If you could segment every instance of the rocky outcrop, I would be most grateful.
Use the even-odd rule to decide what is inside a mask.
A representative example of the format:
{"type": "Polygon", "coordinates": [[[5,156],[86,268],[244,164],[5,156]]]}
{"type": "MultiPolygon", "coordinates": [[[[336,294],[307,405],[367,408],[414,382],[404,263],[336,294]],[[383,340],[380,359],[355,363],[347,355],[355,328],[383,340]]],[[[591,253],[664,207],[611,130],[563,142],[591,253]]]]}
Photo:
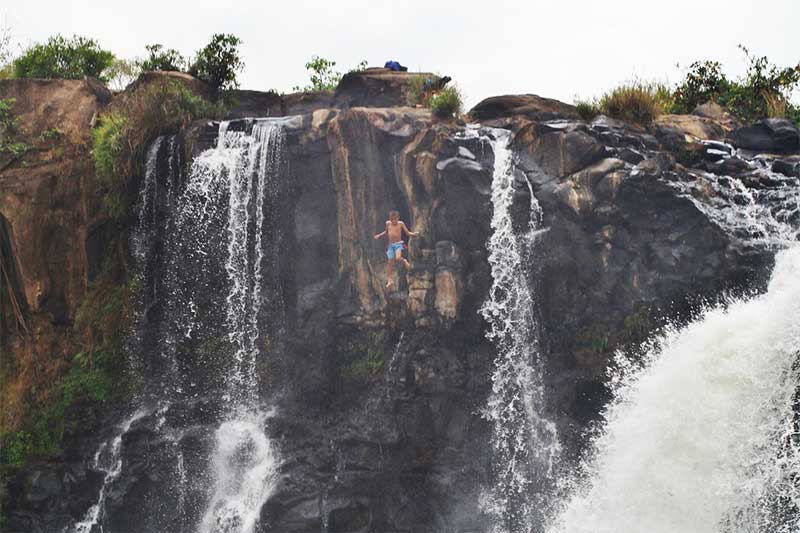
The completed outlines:
{"type": "Polygon", "coordinates": [[[274,117],[311,114],[318,110],[337,108],[364,107],[402,107],[410,104],[415,85],[426,86],[428,91],[435,90],[444,85],[449,78],[443,78],[433,73],[398,72],[385,68],[369,68],[362,71],[347,72],[342,78],[335,91],[300,92],[288,94],[279,94],[274,91],[265,92],[246,90],[233,90],[230,95],[231,107],[227,116],[232,119],[252,117],[274,117]]]}
{"type": "MultiPolygon", "coordinates": [[[[93,185],[93,166],[88,149],[91,128],[97,116],[111,98],[110,93],[96,81],[46,80],[1,80],[0,98],[14,100],[12,110],[18,121],[19,139],[31,148],[20,157],[5,161],[0,176],[0,215],[5,240],[3,266],[10,274],[3,282],[1,305],[4,317],[16,312],[10,307],[19,307],[26,331],[15,335],[16,327],[4,328],[0,335],[0,346],[12,353],[29,355],[21,359],[24,368],[33,364],[40,371],[57,373],[58,362],[72,347],[68,341],[69,326],[88,285],[100,269],[102,259],[98,244],[105,238],[99,198],[93,185]]],[[[13,420],[19,413],[5,412],[13,420]]],[[[20,403],[9,398],[6,406],[20,403]]]]}
{"type": "Polygon", "coordinates": [[[553,99],[545,98],[531,94],[509,95],[491,97],[483,100],[470,110],[468,114],[474,121],[486,121],[506,117],[518,116],[537,121],[544,121],[558,119],[578,119],[578,114],[575,107],[553,99]]]}
{"type": "MultiPolygon", "coordinates": [[[[279,214],[284,245],[279,264],[286,324],[280,340],[283,356],[260,369],[277,406],[267,428],[278,447],[282,463],[278,487],[261,512],[266,531],[489,530],[489,525],[477,510],[481,489],[490,483],[489,428],[480,414],[491,386],[489,379],[495,348],[484,336],[485,325],[478,312],[492,283],[485,244],[490,234],[493,144],[470,128],[433,120],[428,110],[399,106],[408,75],[368,73],[348,78],[331,102],[330,95],[269,97],[242,92],[233,118],[265,108],[302,111],[286,121],[289,176],[279,214]],[[411,270],[397,273],[397,290],[387,292],[384,245],[371,237],[382,230],[389,209],[396,209],[420,237],[410,241],[411,270]]],[[[580,454],[586,425],[598,417],[606,398],[604,370],[615,349],[636,346],[665,318],[678,320],[691,314],[695,303],[729,291],[758,288],[772,255],[731,234],[699,206],[698,200],[730,201],[702,183],[707,173],[735,175],[755,187],[771,186],[721,141],[725,128],[713,120],[696,117],[664,117],[652,133],[601,116],[589,124],[575,118],[573,107],[530,95],[492,98],[475,107],[471,116],[510,130],[516,161],[515,226],[524,228],[533,201],[543,208],[543,229],[530,253],[542,338],[548,406],[568,453],[580,454]]],[[[109,495],[107,529],[191,530],[207,495],[204,477],[221,406],[200,395],[191,402],[173,405],[167,413],[145,413],[122,438],[123,473],[109,495]],[[174,487],[179,455],[183,474],[196,481],[180,499],[174,487]]],[[[62,300],[62,315],[68,318],[91,270],[86,238],[94,217],[79,181],[40,180],[39,190],[22,178],[22,168],[0,173],[0,212],[7,220],[26,304],[40,314],[62,300]],[[33,217],[52,217],[64,227],[57,242],[77,243],[79,252],[40,244],[33,217]],[[18,238],[20,224],[39,241],[18,238]],[[50,296],[36,304],[37,282],[50,296]],[[42,266],[41,256],[53,257],[54,264],[42,266]],[[37,193],[50,201],[31,204],[37,193]]],[[[30,490],[32,470],[20,472],[13,489],[38,495],[13,500],[10,513],[18,523],[45,527],[82,514],[80,492],[92,483],[92,472],[71,473],[78,482],[44,483],[42,489],[30,490]],[[58,497],[69,502],[70,511],[56,510],[58,497]]],[[[183,130],[177,143],[186,162],[214,143],[218,124],[201,121],[183,130]]],[[[248,128],[250,121],[231,122],[229,128],[248,128]]],[[[190,357],[186,368],[201,364],[190,357]]]]}
{"type": "Polygon", "coordinates": [[[733,132],[733,140],[737,147],[758,152],[779,153],[791,153],[800,151],[800,131],[790,120],[771,118],[762,120],[754,124],[740,128],[733,132]]]}
{"type": "Polygon", "coordinates": [[[433,73],[393,71],[387,68],[368,68],[362,71],[349,72],[343,76],[335,92],[335,106],[340,107],[382,107],[403,106],[409,104],[414,82],[427,86],[427,90],[437,90],[450,78],[443,78],[433,73]]]}

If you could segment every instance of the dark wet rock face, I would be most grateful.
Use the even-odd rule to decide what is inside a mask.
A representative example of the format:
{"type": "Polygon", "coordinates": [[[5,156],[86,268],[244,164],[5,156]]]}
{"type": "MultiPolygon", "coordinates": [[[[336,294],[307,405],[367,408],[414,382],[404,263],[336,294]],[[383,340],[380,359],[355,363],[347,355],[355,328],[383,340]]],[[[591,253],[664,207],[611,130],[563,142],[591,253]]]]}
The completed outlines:
{"type": "Polygon", "coordinates": [[[475,121],[486,121],[506,117],[520,116],[531,120],[542,121],[561,119],[577,119],[578,115],[575,107],[553,99],[545,98],[531,94],[523,95],[510,95],[491,97],[483,100],[469,111],[469,116],[475,121]]]}
{"type": "MultiPolygon", "coordinates": [[[[278,266],[285,326],[276,338],[282,356],[258,366],[263,389],[276,408],[263,424],[280,457],[279,480],[261,511],[260,531],[487,531],[490,525],[479,509],[480,494],[491,481],[490,428],[481,415],[492,384],[489,379],[496,349],[484,336],[486,327],[478,312],[492,283],[486,247],[491,231],[494,154],[486,136],[466,134],[463,126],[436,122],[427,110],[397,106],[407,89],[408,74],[368,73],[345,82],[335,94],[274,96],[241,91],[233,119],[264,109],[299,116],[285,123],[288,166],[281,203],[276,208],[283,242],[278,266]],[[382,230],[390,208],[421,236],[411,240],[407,253],[414,267],[398,275],[396,291],[387,290],[385,244],[371,237],[382,230]]],[[[579,456],[585,446],[584,433],[607,401],[604,372],[615,349],[636,347],[665,317],[679,320],[692,314],[694,304],[729,291],[760,288],[772,255],[730,235],[695,200],[732,201],[707,184],[716,177],[737,176],[754,191],[777,187],[722,141],[726,128],[705,117],[664,118],[650,133],[601,116],[589,124],[575,119],[573,106],[526,95],[488,99],[470,113],[511,130],[511,146],[516,155],[514,225],[525,228],[532,201],[541,204],[544,229],[534,245],[526,272],[534,283],[541,333],[548,415],[556,422],[568,457],[579,456]]],[[[133,422],[121,441],[122,472],[107,494],[105,531],[195,531],[207,503],[211,484],[209,463],[224,406],[203,391],[226,369],[205,368],[188,356],[189,381],[198,381],[196,398],[173,403],[166,412],[148,412],[133,422]]],[[[31,466],[5,482],[4,512],[20,530],[56,530],[83,517],[102,481],[89,466],[96,446],[124,416],[119,414],[97,435],[88,435],[75,461],[31,466]]],[[[7,220],[23,220],[11,194],[0,188],[3,229],[18,255],[18,290],[32,292],[43,268],[68,275],[58,259],[69,252],[54,245],[50,267],[31,260],[43,242],[29,243],[7,220]]],[[[216,142],[217,123],[202,121],[185,128],[174,145],[185,164],[216,142]]],[[[76,299],[35,309],[49,317],[71,316],[76,299]]],[[[797,162],[790,155],[769,161],[776,171],[791,177],[797,162]]],[[[770,139],[792,137],[783,126],[769,123],[770,139]]],[[[72,294],[63,280],[53,279],[51,293],[72,294]]],[[[23,170],[0,176],[21,188],[23,170]]],[[[231,131],[248,130],[253,121],[241,120],[229,124],[231,131]]],[[[154,328],[162,311],[155,305],[145,327],[154,328]]]]}
{"type": "Polygon", "coordinates": [[[800,130],[791,122],[785,119],[771,118],[762,120],[752,125],[743,127],[733,132],[733,139],[737,147],[758,152],[787,153],[792,153],[800,151],[800,130]]]}

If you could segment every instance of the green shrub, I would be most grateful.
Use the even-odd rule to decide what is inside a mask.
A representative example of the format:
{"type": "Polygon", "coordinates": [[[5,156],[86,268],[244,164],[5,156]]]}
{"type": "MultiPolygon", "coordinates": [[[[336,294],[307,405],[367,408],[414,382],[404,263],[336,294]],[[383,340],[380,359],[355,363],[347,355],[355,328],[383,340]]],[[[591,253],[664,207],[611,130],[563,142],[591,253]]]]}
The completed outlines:
{"type": "Polygon", "coordinates": [[[104,204],[107,215],[119,221],[128,211],[126,188],[130,179],[136,172],[149,143],[160,135],[177,133],[180,128],[199,118],[216,118],[225,113],[222,106],[214,104],[196,95],[178,80],[165,79],[145,86],[126,98],[115,102],[101,117],[98,126],[94,129],[92,154],[98,182],[105,191],[104,204]]]}
{"type": "Polygon", "coordinates": [[[13,107],[16,99],[10,98],[8,99],[0,99],[0,157],[5,156],[16,157],[23,154],[29,149],[28,145],[18,139],[18,121],[13,112],[13,107]]]}
{"type": "Polygon", "coordinates": [[[11,45],[11,33],[9,27],[0,28],[0,69],[5,68],[10,62],[12,56],[11,45]]]}
{"type": "Polygon", "coordinates": [[[136,60],[117,59],[104,71],[103,75],[107,81],[109,88],[116,91],[124,90],[127,86],[136,79],[142,70],[136,60]]]}
{"type": "Polygon", "coordinates": [[[4,432],[0,436],[0,463],[4,466],[21,466],[31,459],[49,459],[59,454],[62,450],[65,439],[94,426],[99,418],[100,411],[106,403],[112,400],[116,391],[121,389],[115,388],[112,374],[101,368],[91,368],[76,363],[53,386],[53,392],[45,403],[32,410],[24,428],[4,432]]]}
{"type": "Polygon", "coordinates": [[[236,89],[239,85],[236,75],[245,67],[238,48],[242,42],[239,38],[231,34],[214,34],[208,44],[198,52],[190,69],[189,73],[206,82],[218,93],[225,90],[236,89]]]}
{"type": "Polygon", "coordinates": [[[664,112],[665,106],[669,104],[669,90],[661,83],[649,83],[635,80],[619,86],[601,96],[597,105],[600,112],[610,117],[642,125],[648,125],[658,116],[664,112]]]}
{"type": "Polygon", "coordinates": [[[337,360],[339,364],[339,374],[344,381],[368,381],[382,373],[388,361],[389,352],[389,337],[384,330],[375,331],[355,332],[343,339],[338,347],[337,360]]]}
{"type": "Polygon", "coordinates": [[[746,75],[738,80],[730,80],[725,76],[720,63],[711,61],[698,61],[692,64],[684,79],[675,90],[673,95],[676,112],[689,113],[697,106],[708,101],[714,101],[737,117],[746,121],[751,121],[770,116],[785,116],[796,121],[800,111],[791,101],[790,96],[800,82],[800,64],[796,67],[779,67],[770,63],[767,57],[759,57],[752,55],[748,49],[740,44],[740,48],[744,53],[748,63],[746,75]]]}
{"type": "Polygon", "coordinates": [[[597,101],[593,100],[576,100],[574,104],[578,114],[584,121],[588,122],[592,121],[595,117],[601,113],[597,101]]]}
{"type": "Polygon", "coordinates": [[[460,116],[462,112],[462,98],[459,89],[453,85],[448,85],[435,94],[430,97],[429,104],[434,115],[441,118],[450,118],[460,116]]]}
{"type": "Polygon", "coordinates": [[[166,49],[160,44],[145,45],[149,57],[139,63],[139,66],[142,71],[184,71],[187,67],[187,59],[174,49],[166,49]]]}
{"type": "MultiPolygon", "coordinates": [[[[332,91],[336,89],[343,76],[341,72],[333,70],[337,62],[315,55],[305,64],[305,68],[309,71],[310,83],[304,87],[294,86],[293,91],[298,92],[302,91],[307,92],[332,91]]],[[[368,64],[366,60],[363,60],[347,72],[359,72],[365,70],[368,64]]]]}
{"type": "Polygon", "coordinates": [[[85,76],[92,76],[105,80],[102,73],[114,62],[114,56],[111,52],[101,49],[96,41],[80,36],[67,39],[60,35],[55,35],[44,44],[36,44],[24,52],[22,56],[13,61],[16,78],[42,78],[81,79],[85,76]]]}
{"type": "Polygon", "coordinates": [[[112,110],[102,115],[98,125],[92,130],[93,144],[92,153],[98,177],[105,179],[110,179],[121,173],[120,162],[120,154],[122,153],[125,130],[128,120],[127,115],[120,111],[112,110]]]}
{"type": "Polygon", "coordinates": [[[691,64],[684,80],[675,90],[673,96],[677,111],[681,113],[689,113],[699,105],[712,100],[717,101],[721,95],[729,91],[730,84],[722,70],[721,63],[714,61],[697,61],[691,64]]]}
{"type": "Polygon", "coordinates": [[[408,87],[407,98],[407,103],[412,106],[419,105],[429,107],[432,94],[437,90],[440,85],[440,80],[435,78],[422,75],[413,75],[410,79],[408,87]]]}
{"type": "Polygon", "coordinates": [[[24,464],[28,456],[32,454],[34,448],[31,434],[23,430],[3,432],[0,436],[0,464],[12,466],[20,466],[24,464]]]}

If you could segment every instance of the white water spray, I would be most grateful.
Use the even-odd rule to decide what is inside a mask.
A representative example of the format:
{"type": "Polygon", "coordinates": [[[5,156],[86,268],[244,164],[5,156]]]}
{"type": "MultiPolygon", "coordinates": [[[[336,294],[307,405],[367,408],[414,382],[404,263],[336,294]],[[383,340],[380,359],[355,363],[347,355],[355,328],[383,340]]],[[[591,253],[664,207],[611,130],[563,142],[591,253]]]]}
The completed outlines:
{"type": "MultiPolygon", "coordinates": [[[[281,126],[269,120],[253,123],[252,132],[229,131],[227,123],[221,124],[217,146],[202,153],[194,161],[186,195],[193,199],[183,216],[198,226],[201,235],[209,223],[219,196],[227,196],[227,254],[225,265],[229,286],[226,302],[226,331],[233,350],[232,366],[227,373],[223,400],[230,403],[229,413],[217,431],[214,458],[214,488],[199,531],[250,532],[256,527],[262,506],[276,484],[278,460],[272,445],[264,431],[267,417],[259,404],[256,364],[264,340],[259,325],[262,318],[262,307],[266,302],[272,315],[281,314],[280,291],[269,294],[263,289],[266,269],[276,277],[277,263],[276,242],[264,243],[264,235],[269,232],[275,242],[277,228],[271,215],[276,206],[284,160],[285,135],[281,126]]],[[[271,316],[272,323],[280,322],[280,316],[271,316]]]]}
{"type": "Polygon", "coordinates": [[[687,328],[669,333],[649,354],[645,370],[618,376],[617,398],[606,413],[607,427],[595,444],[595,459],[585,466],[587,478],[567,503],[552,532],[614,533],[623,531],[672,532],[798,532],[799,522],[774,511],[800,506],[800,451],[793,403],[798,381],[798,358],[800,354],[800,246],[779,253],[768,292],[749,301],[735,301],[726,308],[710,309],[687,328]]]}
{"type": "Polygon", "coordinates": [[[541,525],[546,515],[546,488],[552,480],[553,469],[560,452],[555,425],[543,415],[543,385],[534,297],[528,274],[532,251],[541,219],[541,211],[535,197],[531,196],[530,224],[525,233],[517,233],[512,226],[511,208],[514,196],[513,155],[509,145],[510,134],[503,130],[492,130],[492,146],[495,160],[492,182],[492,236],[487,244],[493,283],[481,313],[489,324],[488,338],[494,342],[497,350],[492,377],[492,389],[484,415],[493,425],[492,443],[495,481],[482,503],[485,512],[494,517],[496,528],[501,531],[528,531],[541,525]]]}
{"type": "Polygon", "coordinates": [[[104,472],[104,479],[98,496],[98,500],[87,512],[83,520],[74,525],[73,532],[78,533],[89,533],[102,522],[107,492],[112,483],[118,478],[122,470],[122,460],[121,456],[122,438],[129,430],[132,424],[148,414],[146,410],[140,409],[118,426],[118,430],[112,438],[101,444],[92,461],[92,469],[104,472]]]}

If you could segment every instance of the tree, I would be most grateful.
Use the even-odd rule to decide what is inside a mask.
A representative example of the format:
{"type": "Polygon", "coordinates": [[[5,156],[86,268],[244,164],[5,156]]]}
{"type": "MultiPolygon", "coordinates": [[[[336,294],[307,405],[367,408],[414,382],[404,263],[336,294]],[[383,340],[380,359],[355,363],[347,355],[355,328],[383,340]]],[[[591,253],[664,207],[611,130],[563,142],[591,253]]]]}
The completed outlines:
{"type": "Polygon", "coordinates": [[[206,82],[218,93],[225,90],[236,89],[239,85],[236,74],[243,70],[244,64],[238,48],[242,41],[237,37],[231,34],[213,34],[208,45],[198,51],[189,73],[206,82]]]}
{"type": "Polygon", "coordinates": [[[11,59],[11,35],[10,28],[4,27],[0,29],[0,69],[4,68],[11,59]]]}
{"type": "Polygon", "coordinates": [[[101,49],[95,40],[79,36],[73,36],[70,40],[60,35],[54,35],[44,44],[37,44],[28,49],[18,58],[13,62],[15,75],[20,78],[46,78],[81,79],[85,76],[97,77],[104,80],[103,73],[113,63],[115,56],[109,51],[101,49]]]}
{"type": "Polygon", "coordinates": [[[104,71],[103,75],[110,89],[117,91],[124,90],[130,83],[136,79],[141,72],[139,62],[135,60],[117,59],[104,71]]]}
{"type": "Polygon", "coordinates": [[[165,71],[185,71],[187,66],[187,59],[174,49],[166,49],[160,44],[145,45],[148,55],[147,59],[141,61],[139,65],[142,71],[154,71],[158,70],[165,71]]]}
{"type": "MultiPolygon", "coordinates": [[[[333,70],[337,62],[315,55],[305,64],[305,68],[310,72],[310,84],[302,88],[298,86],[293,87],[293,91],[330,91],[335,90],[343,75],[338,71],[333,70]]],[[[367,60],[362,60],[358,65],[348,72],[352,72],[364,70],[367,66],[367,60]]]]}

